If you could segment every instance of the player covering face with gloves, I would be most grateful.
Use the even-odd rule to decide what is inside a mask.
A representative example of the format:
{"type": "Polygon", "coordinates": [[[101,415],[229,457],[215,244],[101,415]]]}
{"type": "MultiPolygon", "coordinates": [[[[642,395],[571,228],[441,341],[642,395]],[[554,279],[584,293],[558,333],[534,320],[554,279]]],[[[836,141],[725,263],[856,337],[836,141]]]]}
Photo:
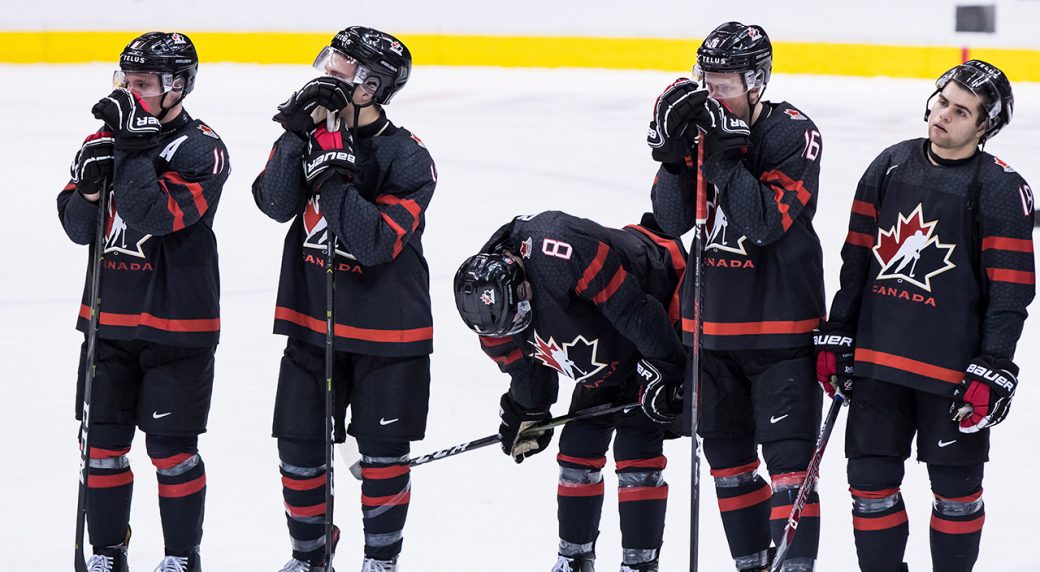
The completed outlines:
{"type": "Polygon", "coordinates": [[[982,493],[984,463],[988,461],[990,428],[1006,419],[1017,384],[1018,368],[1012,360],[1035,289],[1032,196],[1029,185],[1009,165],[979,148],[1010,122],[1015,104],[1010,83],[1001,70],[985,62],[972,60],[947,70],[938,80],[926,108],[927,136],[892,145],[874,160],[860,180],[852,206],[847,238],[842,250],[841,286],[832,303],[829,318],[816,337],[819,381],[829,393],[839,392],[850,401],[846,448],[857,552],[862,571],[899,570],[910,531],[900,488],[914,438],[918,460],[926,463],[934,497],[929,532],[934,570],[970,572],[977,560],[985,515],[982,493]]]}
{"type": "Polygon", "coordinates": [[[464,261],[454,280],[456,305],[465,324],[480,335],[481,347],[511,379],[510,388],[501,398],[499,432],[503,451],[518,463],[548,448],[553,430],[532,433],[527,429],[550,420],[549,406],[557,400],[559,374],[577,381],[570,403],[571,412],[602,405],[635,404],[619,413],[571,421],[564,426],[560,440],[558,504],[560,542],[554,571],[592,571],[604,490],[601,472],[611,437],[615,432],[614,455],[618,475],[624,571],[657,571],[668,489],[662,475],[666,462],[661,445],[681,407],[682,349],[677,332],[677,290],[686,255],[678,241],[663,236],[649,214],[641,224],[614,230],[561,212],[551,211],[532,216],[520,216],[499,229],[477,254],[464,261]]]}

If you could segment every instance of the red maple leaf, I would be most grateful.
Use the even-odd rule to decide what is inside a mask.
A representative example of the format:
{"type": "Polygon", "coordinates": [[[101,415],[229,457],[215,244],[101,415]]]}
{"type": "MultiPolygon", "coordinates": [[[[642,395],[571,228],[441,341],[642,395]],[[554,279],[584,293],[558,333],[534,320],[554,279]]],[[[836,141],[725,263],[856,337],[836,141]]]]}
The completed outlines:
{"type": "Polygon", "coordinates": [[[883,267],[887,267],[905,240],[920,230],[924,236],[929,236],[935,224],[934,222],[925,224],[920,210],[916,209],[910,216],[908,221],[904,219],[901,213],[898,217],[897,226],[892,228],[887,232],[879,229],[879,238],[878,243],[874,248],[875,253],[883,267]]]}
{"type": "Polygon", "coordinates": [[[547,341],[541,339],[536,333],[534,342],[528,342],[535,346],[536,352],[534,357],[542,361],[545,365],[563,373],[565,370],[562,365],[557,362],[554,355],[562,351],[561,349],[552,337],[547,341]]]}

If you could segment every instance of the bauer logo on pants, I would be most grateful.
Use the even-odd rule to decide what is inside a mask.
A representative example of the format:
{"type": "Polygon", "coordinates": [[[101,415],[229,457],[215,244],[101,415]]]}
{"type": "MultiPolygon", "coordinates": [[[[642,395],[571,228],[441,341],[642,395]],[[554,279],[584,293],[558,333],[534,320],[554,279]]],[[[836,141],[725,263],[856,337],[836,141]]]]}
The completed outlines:
{"type": "Polygon", "coordinates": [[[882,268],[876,280],[893,279],[908,282],[930,292],[932,278],[955,267],[950,259],[955,248],[955,244],[942,244],[934,229],[939,221],[924,222],[923,206],[919,204],[907,217],[900,213],[896,225],[887,231],[879,228],[877,243],[872,250],[882,268]]]}

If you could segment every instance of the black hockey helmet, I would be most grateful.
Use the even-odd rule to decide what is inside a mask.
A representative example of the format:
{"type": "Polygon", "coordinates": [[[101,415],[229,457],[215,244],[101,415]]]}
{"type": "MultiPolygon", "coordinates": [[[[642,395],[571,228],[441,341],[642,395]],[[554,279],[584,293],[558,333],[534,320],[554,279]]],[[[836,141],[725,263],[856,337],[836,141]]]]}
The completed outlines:
{"type": "Polygon", "coordinates": [[[533,318],[526,290],[530,286],[525,284],[525,273],[520,263],[505,253],[488,254],[482,253],[470,257],[459,268],[454,278],[454,289],[456,305],[463,320],[467,326],[479,334],[494,337],[505,337],[521,332],[529,326],[533,318]]]}
{"type": "Polygon", "coordinates": [[[707,72],[730,73],[742,73],[746,89],[764,88],[770,79],[772,66],[772,47],[768,36],[762,27],[755,25],[746,25],[735,21],[722,24],[713,30],[704,40],[698,50],[694,76],[699,82],[703,83],[703,74],[707,72]]]}
{"type": "Polygon", "coordinates": [[[1006,76],[999,68],[980,60],[970,60],[948,70],[937,79],[935,92],[930,96],[926,106],[925,121],[928,120],[932,99],[943,90],[950,81],[954,81],[980,98],[984,118],[988,120],[988,126],[980,141],[982,143],[994,136],[1005,126],[1010,123],[1013,114],[1014,100],[1011,84],[1006,76]]]}
{"type": "Polygon", "coordinates": [[[393,96],[405,85],[410,75],[412,60],[410,52],[400,40],[389,34],[370,28],[358,26],[351,26],[337,33],[329,45],[319,55],[315,62],[315,67],[322,68],[322,63],[331,56],[333,51],[352,59],[358,63],[359,74],[355,76],[355,84],[364,85],[366,89],[373,90],[373,101],[380,105],[387,105],[393,96]]]}
{"type": "MultiPolygon", "coordinates": [[[[164,91],[181,91],[182,97],[189,94],[194,88],[199,60],[195,47],[187,35],[179,33],[149,32],[134,39],[124,48],[120,56],[120,68],[116,75],[128,72],[154,73],[159,75],[164,91]]],[[[114,83],[121,84],[123,80],[119,76],[114,83]]]]}

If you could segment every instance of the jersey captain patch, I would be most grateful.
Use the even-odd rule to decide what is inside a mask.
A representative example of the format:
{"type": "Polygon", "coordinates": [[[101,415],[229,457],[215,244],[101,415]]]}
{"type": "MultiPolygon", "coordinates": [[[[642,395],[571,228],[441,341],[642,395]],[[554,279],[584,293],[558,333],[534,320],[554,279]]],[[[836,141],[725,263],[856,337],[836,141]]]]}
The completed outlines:
{"type": "Polygon", "coordinates": [[[956,267],[950,259],[955,248],[955,244],[943,244],[935,231],[938,220],[924,222],[923,205],[919,204],[907,217],[899,212],[897,224],[886,231],[879,227],[877,242],[872,251],[882,268],[876,280],[893,279],[908,282],[925,290],[932,292],[931,278],[956,267]]]}
{"type": "Polygon", "coordinates": [[[560,345],[550,336],[548,340],[543,340],[537,331],[534,331],[534,341],[528,341],[535,349],[533,356],[547,366],[558,371],[577,382],[581,382],[593,376],[609,365],[597,361],[598,338],[590,341],[582,335],[578,335],[571,341],[560,345]]]}

